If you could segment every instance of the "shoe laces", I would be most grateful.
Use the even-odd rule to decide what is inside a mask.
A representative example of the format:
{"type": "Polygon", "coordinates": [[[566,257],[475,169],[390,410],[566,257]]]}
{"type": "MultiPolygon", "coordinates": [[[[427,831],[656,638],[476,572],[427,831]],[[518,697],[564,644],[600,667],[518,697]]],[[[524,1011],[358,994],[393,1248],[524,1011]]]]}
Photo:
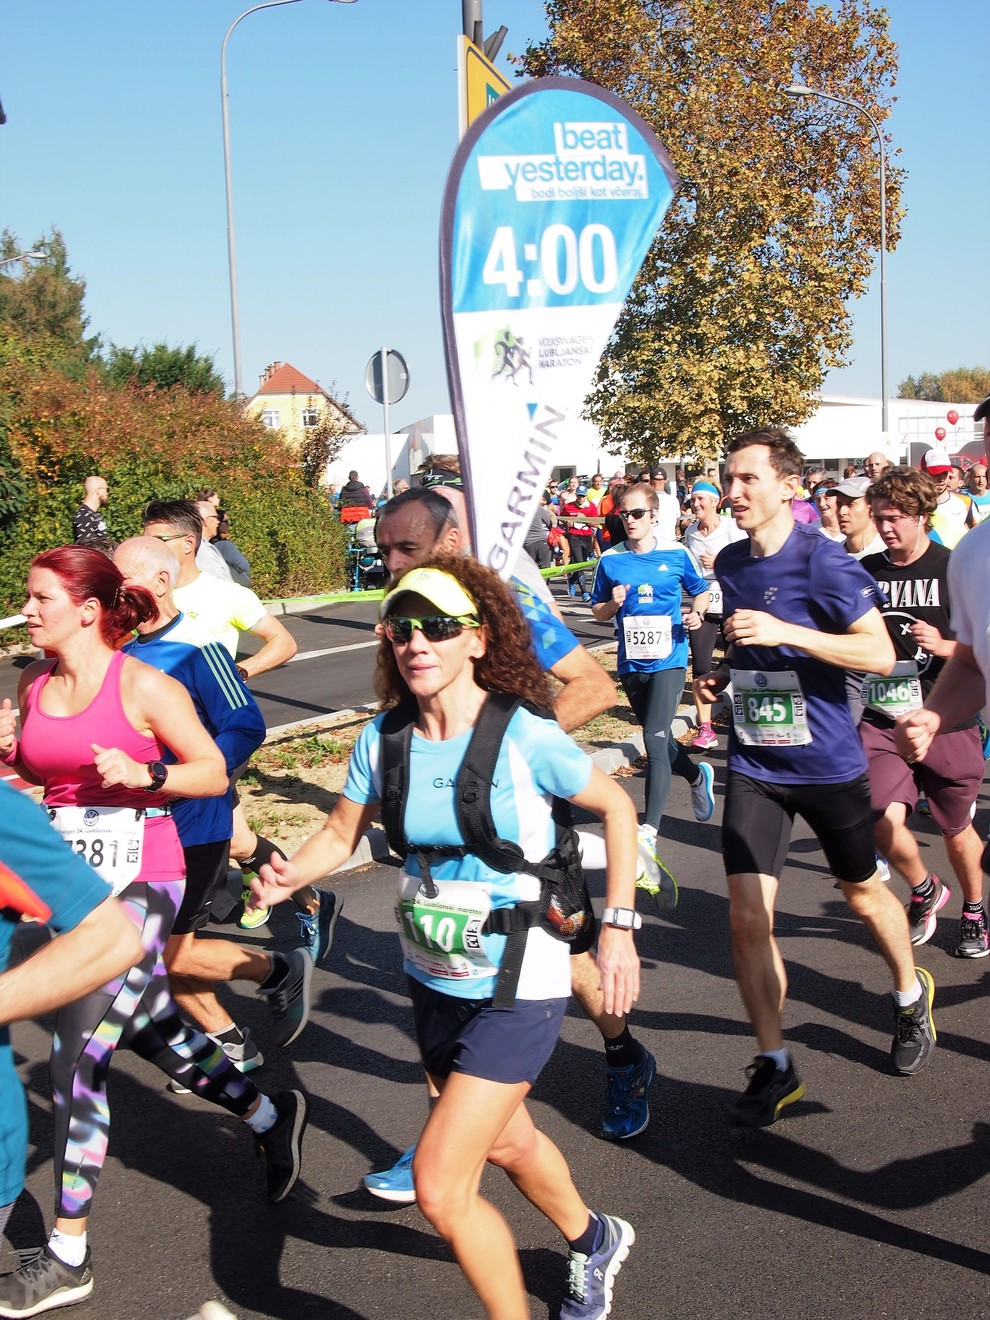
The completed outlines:
{"type": "Polygon", "coordinates": [[[584,1303],[587,1295],[587,1277],[590,1258],[579,1253],[571,1252],[568,1261],[568,1296],[573,1300],[584,1303]]]}
{"type": "Polygon", "coordinates": [[[22,1256],[20,1264],[16,1272],[18,1276],[26,1285],[41,1278],[48,1272],[50,1265],[55,1263],[42,1247],[36,1251],[22,1256]]]}
{"type": "Polygon", "coordinates": [[[961,923],[961,936],[962,940],[977,939],[987,930],[987,920],[985,914],[978,917],[963,916],[961,923]]]}
{"type": "Polygon", "coordinates": [[[906,1007],[898,1009],[896,1025],[896,1037],[899,1043],[908,1043],[916,1041],[921,1037],[923,1028],[919,1010],[924,998],[924,992],[921,998],[914,1003],[906,1007]]]}

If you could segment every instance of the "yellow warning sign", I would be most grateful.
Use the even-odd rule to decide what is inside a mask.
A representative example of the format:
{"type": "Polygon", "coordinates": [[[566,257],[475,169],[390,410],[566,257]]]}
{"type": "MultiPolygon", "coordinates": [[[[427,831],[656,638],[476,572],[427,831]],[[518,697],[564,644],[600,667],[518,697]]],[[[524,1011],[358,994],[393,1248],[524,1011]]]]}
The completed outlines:
{"type": "Polygon", "coordinates": [[[486,57],[483,51],[465,36],[459,36],[458,41],[458,69],[459,79],[460,137],[464,135],[469,125],[497,98],[510,89],[511,84],[486,57]]]}

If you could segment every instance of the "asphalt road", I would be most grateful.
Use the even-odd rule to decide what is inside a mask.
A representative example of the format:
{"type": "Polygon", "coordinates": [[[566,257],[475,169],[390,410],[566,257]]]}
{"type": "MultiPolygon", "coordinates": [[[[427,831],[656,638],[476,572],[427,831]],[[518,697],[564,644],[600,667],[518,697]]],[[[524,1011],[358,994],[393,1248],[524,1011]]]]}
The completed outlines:
{"type": "MultiPolygon", "coordinates": [[[[919,959],[935,976],[939,1048],[930,1067],[912,1080],[890,1075],[887,1060],[893,1022],[886,970],[832,884],[817,845],[798,828],[781,889],[778,930],[791,981],[785,1028],[808,1092],[772,1130],[738,1130],[726,1123],[725,1106],[743,1085],[753,1046],[732,980],[718,836],[725,752],[716,751],[719,806],[712,824],[694,823],[684,782],[674,781],[663,853],[683,885],[680,906],[669,918],[649,914],[638,942],[645,973],[633,1031],[658,1057],[651,1126],[630,1144],[606,1144],[596,1134],[603,1098],[603,1056],[594,1029],[573,1008],[531,1104],[538,1122],[564,1150],[587,1202],[632,1221],[638,1241],[617,1281],[613,1316],[634,1320],[798,1316],[811,1320],[892,1316],[990,1316],[984,1199],[990,1172],[990,1127],[985,1118],[990,1031],[985,1008],[990,962],[954,960],[960,902],[955,894],[919,959]]],[[[329,968],[315,975],[312,1023],[288,1051],[271,1050],[263,1008],[252,998],[232,997],[237,1017],[251,1026],[269,1059],[256,1078],[269,1090],[301,1085],[312,1099],[303,1178],[285,1205],[271,1208],[262,1197],[262,1171],[243,1125],[195,1098],[170,1096],[155,1069],[127,1053],[116,1058],[111,1074],[112,1132],[90,1231],[97,1291],[77,1313],[105,1320],[185,1320],[208,1298],[221,1298],[239,1318],[475,1319],[481,1312],[449,1254],[414,1208],[392,1209],[359,1190],[362,1173],[388,1165],[417,1133],[426,1108],[392,924],[394,869],[376,865],[334,881],[346,902],[329,968]]],[[[8,1231],[18,1248],[39,1243],[51,1205],[50,1104],[45,1063],[50,1023],[18,1025],[13,1035],[29,1093],[34,1148],[27,1187],[8,1231]]],[[[554,1230],[491,1169],[484,1188],[507,1213],[518,1240],[534,1317],[557,1316],[563,1292],[563,1255],[554,1230]]],[[[257,942],[290,945],[295,919],[279,910],[257,942]]],[[[923,845],[934,869],[944,868],[943,846],[921,821],[923,845]]],[[[985,786],[976,823],[985,827],[990,799],[985,786]]],[[[641,805],[642,778],[625,781],[641,805]]],[[[3,1248],[0,1269],[13,1266],[9,1248],[3,1248]]]]}

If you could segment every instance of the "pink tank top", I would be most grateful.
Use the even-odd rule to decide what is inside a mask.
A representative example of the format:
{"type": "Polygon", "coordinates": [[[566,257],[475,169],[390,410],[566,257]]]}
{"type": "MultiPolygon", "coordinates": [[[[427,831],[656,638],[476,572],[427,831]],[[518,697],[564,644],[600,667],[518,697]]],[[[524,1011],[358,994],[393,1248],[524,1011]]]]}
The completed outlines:
{"type": "MultiPolygon", "coordinates": [[[[142,735],[130,722],[124,711],[120,693],[120,673],[126,657],[119,651],[112,658],[100,691],[87,708],[72,716],[50,716],[41,707],[41,695],[57,662],[53,661],[29,687],[20,741],[21,758],[33,777],[43,785],[45,802],[51,806],[129,806],[146,809],[163,806],[170,800],[168,796],[120,786],[102,787],[102,776],[96,771],[91,743],[121,750],[140,763],[161,759],[165,748],[155,737],[142,735]]],[[[176,880],[184,875],[181,851],[171,816],[146,820],[142,881],[176,880]]]]}

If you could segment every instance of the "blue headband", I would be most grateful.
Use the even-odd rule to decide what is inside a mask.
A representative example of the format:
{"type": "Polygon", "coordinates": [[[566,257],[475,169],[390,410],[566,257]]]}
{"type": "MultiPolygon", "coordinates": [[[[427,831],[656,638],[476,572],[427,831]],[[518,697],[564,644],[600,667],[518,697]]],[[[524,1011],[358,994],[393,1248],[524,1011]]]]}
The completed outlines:
{"type": "Polygon", "coordinates": [[[720,499],[720,493],[716,487],[711,483],[706,481],[698,481],[693,484],[690,494],[710,494],[720,499]]]}

